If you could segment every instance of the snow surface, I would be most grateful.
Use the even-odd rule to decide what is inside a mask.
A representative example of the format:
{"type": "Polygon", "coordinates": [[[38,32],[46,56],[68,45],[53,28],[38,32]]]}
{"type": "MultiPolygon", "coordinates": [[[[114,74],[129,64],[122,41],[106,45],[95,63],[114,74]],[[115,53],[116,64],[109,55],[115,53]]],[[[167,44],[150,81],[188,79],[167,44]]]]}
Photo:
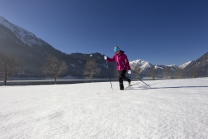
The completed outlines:
{"type": "Polygon", "coordinates": [[[183,79],[144,81],[153,88],[151,90],[140,81],[132,81],[132,87],[128,90],[120,91],[118,87],[118,82],[112,82],[114,90],[111,90],[110,82],[59,85],[14,86],[0,86],[0,136],[1,139],[171,139],[208,139],[208,78],[200,78],[198,79],[183,79]]]}

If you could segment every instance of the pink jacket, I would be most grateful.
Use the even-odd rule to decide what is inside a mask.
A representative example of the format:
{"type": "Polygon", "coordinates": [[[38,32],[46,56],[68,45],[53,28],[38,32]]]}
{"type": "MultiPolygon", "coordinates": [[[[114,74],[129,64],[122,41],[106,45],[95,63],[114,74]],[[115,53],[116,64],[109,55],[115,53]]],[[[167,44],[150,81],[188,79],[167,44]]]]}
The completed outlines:
{"type": "Polygon", "coordinates": [[[115,54],[113,57],[114,58],[107,58],[107,59],[108,62],[112,62],[116,61],[117,66],[117,70],[121,71],[122,70],[131,70],[127,56],[124,54],[124,51],[120,51],[120,53],[119,54],[115,54]]]}

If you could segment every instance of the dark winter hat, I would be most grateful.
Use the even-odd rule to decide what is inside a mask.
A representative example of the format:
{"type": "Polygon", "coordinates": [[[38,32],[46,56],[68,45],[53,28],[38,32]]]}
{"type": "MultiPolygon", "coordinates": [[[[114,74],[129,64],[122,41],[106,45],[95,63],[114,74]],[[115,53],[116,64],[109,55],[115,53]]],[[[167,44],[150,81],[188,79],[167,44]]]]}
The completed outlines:
{"type": "Polygon", "coordinates": [[[115,48],[114,46],[114,52],[116,52],[120,51],[120,49],[117,45],[115,48]]]}

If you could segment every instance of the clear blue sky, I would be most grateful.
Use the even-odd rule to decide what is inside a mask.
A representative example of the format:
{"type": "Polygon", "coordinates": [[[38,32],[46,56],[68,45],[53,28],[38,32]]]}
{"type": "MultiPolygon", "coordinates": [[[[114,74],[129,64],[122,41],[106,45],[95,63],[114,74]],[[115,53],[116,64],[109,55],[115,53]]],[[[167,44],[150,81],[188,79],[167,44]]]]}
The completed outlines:
{"type": "Polygon", "coordinates": [[[130,60],[142,59],[154,64],[175,64],[180,65],[190,60],[195,60],[207,52],[208,52],[208,0],[0,0],[0,15],[4,17],[11,22],[35,34],[37,37],[42,39],[50,44],[55,48],[63,52],[68,54],[76,52],[84,53],[88,54],[98,52],[102,54],[105,54],[111,58],[114,54],[113,49],[117,44],[126,53],[130,60]]]}

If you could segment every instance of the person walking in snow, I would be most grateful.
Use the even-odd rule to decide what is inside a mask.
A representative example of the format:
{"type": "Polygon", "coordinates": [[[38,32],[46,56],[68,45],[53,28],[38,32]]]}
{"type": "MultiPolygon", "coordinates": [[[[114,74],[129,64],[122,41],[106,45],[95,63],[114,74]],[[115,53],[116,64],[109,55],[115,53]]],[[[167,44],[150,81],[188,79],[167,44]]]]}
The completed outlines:
{"type": "Polygon", "coordinates": [[[131,74],[131,70],[127,56],[123,53],[125,52],[123,51],[117,46],[115,47],[114,48],[115,56],[114,54],[113,58],[110,58],[106,56],[104,56],[104,59],[108,61],[109,62],[114,62],[115,60],[117,67],[117,69],[119,73],[119,82],[120,90],[124,90],[123,80],[128,81],[128,82],[130,86],[131,81],[130,79],[125,76],[127,75],[125,75],[128,70],[128,74],[131,74]]]}

